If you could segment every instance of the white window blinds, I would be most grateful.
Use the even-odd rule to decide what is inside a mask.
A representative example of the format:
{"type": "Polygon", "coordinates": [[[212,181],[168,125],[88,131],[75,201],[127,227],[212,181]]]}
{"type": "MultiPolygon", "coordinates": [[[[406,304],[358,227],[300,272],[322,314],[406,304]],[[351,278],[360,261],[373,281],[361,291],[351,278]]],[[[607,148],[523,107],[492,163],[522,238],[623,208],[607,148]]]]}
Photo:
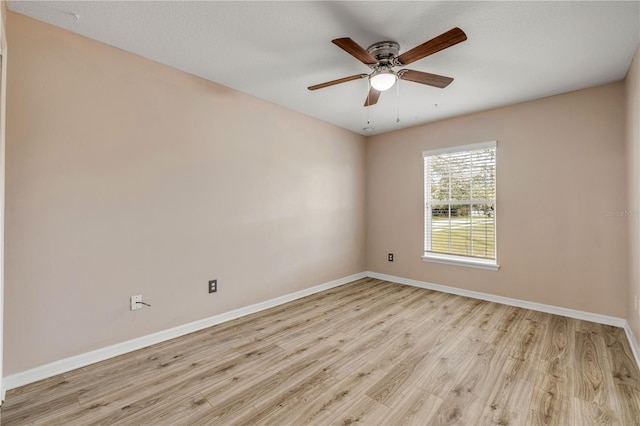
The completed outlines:
{"type": "Polygon", "coordinates": [[[423,152],[424,163],[425,213],[425,255],[431,253],[496,260],[496,141],[484,143],[423,152]]]}

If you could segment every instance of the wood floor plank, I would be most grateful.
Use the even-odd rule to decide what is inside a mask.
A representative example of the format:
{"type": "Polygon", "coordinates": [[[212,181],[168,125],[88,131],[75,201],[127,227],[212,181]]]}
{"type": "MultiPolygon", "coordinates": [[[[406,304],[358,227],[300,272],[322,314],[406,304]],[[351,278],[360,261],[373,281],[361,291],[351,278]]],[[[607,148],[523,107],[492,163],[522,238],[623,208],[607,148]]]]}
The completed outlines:
{"type": "MultiPolygon", "coordinates": [[[[235,339],[227,339],[224,334],[219,341],[211,340],[209,335],[220,336],[221,332],[197,332],[187,336],[173,347],[162,345],[160,350],[148,350],[136,351],[131,358],[124,356],[119,358],[120,362],[117,366],[111,362],[106,362],[94,371],[83,368],[66,374],[65,378],[78,393],[81,406],[89,406],[104,405],[110,401],[104,401],[104,397],[113,396],[114,391],[117,395],[126,390],[135,393],[137,389],[146,387],[146,381],[157,381],[159,377],[170,376],[180,369],[193,369],[195,363],[211,360],[218,360],[222,362],[230,357],[236,355],[232,348],[240,341],[244,341],[246,337],[239,337],[235,339]],[[135,375],[131,375],[131,371],[136,371],[135,375]]],[[[240,330],[239,335],[246,336],[245,331],[240,330]]]]}
{"type": "Polygon", "coordinates": [[[572,417],[574,424],[597,425],[620,425],[622,424],[619,419],[618,413],[608,406],[587,401],[575,397],[572,403],[572,408],[573,410],[572,417]]]}
{"type": "Polygon", "coordinates": [[[587,402],[600,403],[605,403],[608,398],[608,390],[605,385],[604,380],[605,374],[602,358],[603,354],[599,352],[595,339],[597,337],[590,333],[578,331],[575,334],[575,340],[576,356],[579,362],[577,366],[574,393],[575,397],[587,402]]]}
{"type": "MultiPolygon", "coordinates": [[[[370,355],[368,362],[378,368],[385,371],[389,372],[407,356],[407,354],[417,350],[424,342],[426,333],[422,333],[421,331],[417,331],[413,328],[407,327],[404,332],[391,341],[377,357],[370,355]]],[[[425,348],[423,354],[427,356],[430,348],[425,348]]]]}
{"type": "Polygon", "coordinates": [[[296,410],[291,410],[286,418],[281,418],[282,424],[303,425],[314,425],[329,424],[329,421],[335,417],[337,413],[343,413],[355,400],[364,395],[367,389],[381,377],[384,373],[365,363],[359,365],[351,374],[331,387],[323,393],[308,402],[303,406],[297,407],[296,410]]]}
{"type": "Polygon", "coordinates": [[[246,340],[254,335],[254,329],[236,324],[237,320],[233,320],[228,322],[183,336],[179,339],[164,342],[104,361],[100,363],[77,369],[65,375],[67,379],[75,384],[83,385],[95,382],[97,377],[112,377],[116,375],[127,376],[131,369],[137,369],[142,365],[149,363],[160,365],[178,362],[182,353],[192,353],[203,350],[209,350],[213,348],[224,348],[228,347],[227,343],[246,340]]]}
{"type": "Polygon", "coordinates": [[[640,425],[640,395],[635,384],[626,384],[622,385],[617,385],[616,400],[616,404],[619,411],[619,416],[623,425],[640,425]]]}
{"type": "Polygon", "coordinates": [[[476,358],[476,354],[482,345],[482,342],[471,337],[465,336],[449,343],[452,344],[443,344],[426,359],[427,364],[423,370],[420,379],[416,381],[415,385],[423,390],[445,399],[455,385],[459,377],[463,374],[466,367],[476,358]]]}
{"type": "Polygon", "coordinates": [[[616,398],[620,420],[622,424],[640,424],[640,371],[635,362],[629,346],[624,344],[626,336],[621,328],[603,325],[600,329],[606,345],[607,358],[611,367],[610,373],[614,382],[616,398]]]}
{"type": "Polygon", "coordinates": [[[138,394],[140,390],[152,387],[152,383],[162,382],[169,386],[174,380],[179,379],[188,372],[197,370],[199,365],[207,363],[210,368],[240,356],[234,350],[232,345],[221,347],[213,347],[208,351],[191,351],[187,348],[181,348],[171,360],[165,362],[159,361],[148,363],[132,371],[136,371],[135,375],[128,374],[125,378],[118,374],[104,377],[99,375],[100,379],[83,387],[78,392],[80,404],[84,406],[109,403],[114,397],[123,393],[138,394]]]}
{"type": "Polygon", "coordinates": [[[382,328],[372,333],[361,335],[352,335],[348,340],[341,342],[339,347],[342,352],[348,354],[348,357],[340,364],[332,366],[332,374],[337,377],[341,378],[347,375],[352,371],[354,366],[365,363],[369,364],[373,360],[378,358],[385,352],[388,345],[394,344],[397,337],[396,333],[403,328],[406,322],[400,318],[396,318],[396,320],[388,324],[382,328]]]}
{"type": "Polygon", "coordinates": [[[365,394],[354,400],[352,404],[335,413],[335,415],[326,423],[332,425],[338,425],[342,426],[349,425],[366,425],[378,423],[380,418],[384,418],[389,412],[389,408],[382,404],[370,398],[365,394]]]}
{"type": "Polygon", "coordinates": [[[506,305],[494,304],[490,304],[490,308],[486,311],[477,319],[473,325],[478,328],[485,331],[496,330],[501,322],[503,321],[503,318],[508,312],[512,308],[506,305]]]}
{"type": "Polygon", "coordinates": [[[490,391],[490,396],[481,414],[479,423],[489,425],[521,425],[525,424],[528,414],[527,408],[531,399],[533,391],[533,384],[528,382],[508,373],[501,372],[490,391]]]}
{"type": "Polygon", "coordinates": [[[127,418],[123,424],[132,426],[143,425],[175,425],[180,424],[189,425],[191,417],[198,416],[211,408],[206,399],[201,394],[197,393],[181,399],[172,404],[168,404],[157,410],[149,414],[127,418]]]}
{"type": "Polygon", "coordinates": [[[107,424],[112,425],[126,423],[126,419],[132,416],[139,416],[156,411],[159,406],[170,404],[184,395],[193,394],[204,388],[213,386],[232,376],[237,377],[250,378],[249,374],[241,377],[242,372],[251,370],[252,366],[282,356],[284,351],[275,344],[230,358],[222,359],[220,363],[214,363],[198,365],[189,364],[182,369],[174,371],[170,376],[160,376],[135,388],[126,388],[103,398],[98,402],[86,407],[86,418],[92,418],[91,424],[107,424]],[[167,388],[171,389],[170,393],[166,392],[167,388]]]}
{"type": "Polygon", "coordinates": [[[72,395],[77,401],[78,397],[76,388],[72,387],[63,375],[57,375],[50,378],[14,389],[7,392],[7,398],[2,407],[5,413],[9,413],[9,416],[2,416],[2,420],[27,413],[32,410],[39,404],[49,404],[55,399],[72,395]]]}
{"type": "Polygon", "coordinates": [[[213,407],[204,417],[194,420],[194,424],[206,424],[224,422],[237,417],[239,413],[244,417],[247,407],[256,405],[263,399],[269,398],[271,393],[283,388],[287,388],[301,381],[316,371],[316,363],[318,359],[329,359],[334,356],[339,356],[339,351],[333,347],[327,346],[317,351],[312,352],[303,358],[288,365],[281,369],[277,370],[263,378],[261,376],[243,389],[233,392],[227,397],[220,400],[220,396],[208,390],[202,392],[213,407]]]}
{"type": "Polygon", "coordinates": [[[417,351],[412,351],[411,355],[406,357],[401,360],[376,383],[367,391],[366,395],[378,402],[385,404],[389,407],[395,406],[397,400],[403,399],[404,395],[402,391],[405,386],[411,385],[421,377],[423,373],[420,369],[420,365],[426,357],[426,353],[421,353],[417,351]]]}
{"type": "Polygon", "coordinates": [[[640,424],[640,374],[623,329],[368,278],[359,280],[178,338],[9,391],[0,416],[3,425],[55,424],[60,425],[105,425],[242,424],[247,425],[412,424],[419,425],[444,424],[559,425],[640,424]]]}
{"type": "Polygon", "coordinates": [[[284,391],[276,392],[264,402],[259,402],[251,412],[243,416],[233,420],[233,424],[245,425],[272,424],[282,424],[280,419],[288,417],[290,412],[306,402],[307,400],[315,398],[318,394],[324,393],[337,383],[336,379],[323,369],[320,369],[309,375],[292,387],[288,388],[284,391]]]}
{"type": "Polygon", "coordinates": [[[281,339],[277,345],[285,349],[290,349],[303,346],[312,346],[315,344],[324,344],[334,346],[339,348],[349,340],[351,335],[337,331],[330,328],[330,323],[323,323],[323,327],[318,330],[309,331],[305,333],[292,334],[290,338],[281,339]]]}
{"type": "Polygon", "coordinates": [[[493,378],[499,373],[501,365],[506,357],[506,353],[500,350],[494,346],[486,343],[482,343],[475,353],[475,357],[467,367],[463,369],[451,388],[445,400],[450,401],[458,402],[459,405],[454,405],[456,414],[456,422],[464,424],[470,424],[477,420],[478,413],[482,413],[484,408],[489,405],[489,400],[492,396],[491,392],[494,388],[494,383],[493,378]]]}
{"type": "MultiPolygon", "coordinates": [[[[450,371],[445,373],[449,378],[444,386],[440,380],[441,390],[438,386],[427,381],[421,383],[420,390],[429,389],[428,395],[433,395],[433,390],[437,388],[441,403],[431,411],[431,416],[428,423],[449,424],[469,424],[476,420],[477,414],[483,406],[484,402],[488,397],[488,390],[486,390],[487,379],[492,371],[499,370],[499,366],[491,369],[492,360],[496,352],[494,348],[484,342],[482,345],[468,355],[470,362],[467,366],[462,366],[458,372],[450,371]]],[[[430,380],[432,372],[424,377],[430,380]]],[[[434,383],[438,383],[437,379],[434,383]]]]}
{"type": "Polygon", "coordinates": [[[568,370],[570,366],[568,362],[572,355],[570,352],[572,347],[571,342],[575,332],[574,321],[568,318],[559,316],[549,316],[545,329],[545,334],[543,338],[543,343],[540,356],[541,360],[545,361],[544,365],[546,369],[545,373],[561,377],[569,377],[569,372],[568,370]]]}
{"type": "Polygon", "coordinates": [[[221,380],[217,381],[213,384],[206,384],[201,387],[201,392],[210,402],[213,405],[220,403],[230,396],[250,389],[254,384],[272,375],[274,369],[281,369],[290,364],[296,362],[309,355],[309,351],[305,348],[290,352],[286,352],[276,357],[258,365],[251,365],[221,380]]]}
{"type": "Polygon", "coordinates": [[[517,329],[519,334],[514,338],[516,342],[509,357],[508,357],[503,370],[511,376],[525,380],[531,383],[535,380],[538,368],[537,364],[541,358],[541,353],[542,345],[540,343],[542,336],[545,330],[542,326],[543,323],[542,318],[543,314],[538,313],[531,318],[533,311],[526,310],[524,320],[517,329]]]}
{"type": "Polygon", "coordinates": [[[526,314],[525,310],[515,307],[507,307],[505,312],[500,318],[496,326],[492,328],[492,332],[488,338],[488,343],[498,346],[502,344],[508,345],[513,343],[512,337],[517,333],[523,321],[526,314]]]}
{"type": "Polygon", "coordinates": [[[77,395],[73,394],[64,394],[57,397],[52,397],[41,401],[39,400],[33,401],[29,409],[15,410],[2,408],[2,417],[1,424],[6,425],[44,424],[56,422],[56,418],[78,411],[79,407],[77,395]]]}
{"type": "Polygon", "coordinates": [[[531,425],[548,425],[550,426],[572,424],[569,420],[573,417],[569,410],[573,402],[572,391],[569,396],[567,390],[570,389],[562,379],[562,376],[540,372],[535,382],[525,424],[531,425]]]}
{"type": "Polygon", "coordinates": [[[443,400],[421,389],[414,387],[405,389],[405,399],[387,414],[380,423],[384,425],[396,425],[400,426],[415,425],[428,425],[436,413],[443,400]]]}

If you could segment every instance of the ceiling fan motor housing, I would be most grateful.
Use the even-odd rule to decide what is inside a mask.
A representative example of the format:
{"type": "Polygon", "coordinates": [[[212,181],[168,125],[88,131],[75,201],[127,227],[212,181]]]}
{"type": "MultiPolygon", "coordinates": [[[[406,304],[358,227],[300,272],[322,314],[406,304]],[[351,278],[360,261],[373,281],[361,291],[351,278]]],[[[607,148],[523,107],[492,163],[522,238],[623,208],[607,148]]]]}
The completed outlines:
{"type": "Polygon", "coordinates": [[[370,46],[366,51],[377,60],[379,64],[371,65],[371,68],[377,69],[378,68],[385,68],[389,69],[395,66],[394,59],[399,55],[400,46],[397,42],[391,41],[381,41],[383,42],[378,42],[370,46]]]}

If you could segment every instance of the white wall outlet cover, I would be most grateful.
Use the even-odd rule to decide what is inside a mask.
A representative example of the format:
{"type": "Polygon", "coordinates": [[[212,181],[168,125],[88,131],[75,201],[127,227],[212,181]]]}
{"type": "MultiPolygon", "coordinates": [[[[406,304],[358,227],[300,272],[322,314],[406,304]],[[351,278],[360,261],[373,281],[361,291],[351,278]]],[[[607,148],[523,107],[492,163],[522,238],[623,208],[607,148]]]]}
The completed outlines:
{"type": "Polygon", "coordinates": [[[142,308],[143,306],[142,304],[137,302],[142,302],[142,295],[135,295],[130,297],[130,310],[137,310],[142,308]]]}

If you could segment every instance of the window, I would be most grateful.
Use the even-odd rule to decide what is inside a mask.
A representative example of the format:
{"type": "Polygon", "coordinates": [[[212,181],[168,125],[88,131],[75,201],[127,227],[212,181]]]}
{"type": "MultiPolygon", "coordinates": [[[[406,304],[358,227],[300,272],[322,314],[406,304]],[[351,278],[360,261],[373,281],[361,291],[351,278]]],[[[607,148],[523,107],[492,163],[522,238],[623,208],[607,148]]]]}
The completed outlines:
{"type": "Polygon", "coordinates": [[[498,269],[496,257],[496,141],[423,152],[424,162],[425,216],[425,247],[424,260],[490,269],[498,269]]]}

